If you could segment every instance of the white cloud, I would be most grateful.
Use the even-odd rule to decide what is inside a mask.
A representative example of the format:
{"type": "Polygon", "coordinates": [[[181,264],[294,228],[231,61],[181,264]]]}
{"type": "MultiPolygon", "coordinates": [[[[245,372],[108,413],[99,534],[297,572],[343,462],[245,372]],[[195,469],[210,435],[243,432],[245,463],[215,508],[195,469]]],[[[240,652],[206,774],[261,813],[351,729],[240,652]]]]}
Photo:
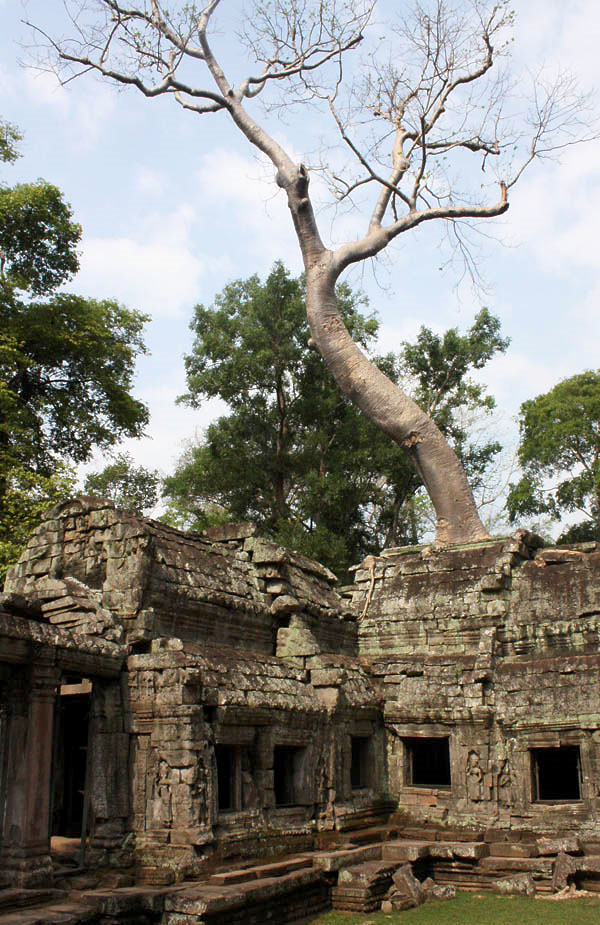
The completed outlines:
{"type": "Polygon", "coordinates": [[[137,169],[135,179],[135,185],[138,190],[143,193],[153,195],[159,195],[165,192],[168,184],[165,176],[159,172],[146,167],[141,167],[137,169]]]}
{"type": "Polygon", "coordinates": [[[30,68],[26,68],[23,73],[23,83],[27,96],[31,102],[45,107],[50,106],[56,107],[64,117],[73,107],[72,95],[61,85],[57,77],[52,73],[45,71],[40,71],[30,68]]]}
{"type": "Polygon", "coordinates": [[[201,277],[207,268],[207,258],[197,255],[192,244],[192,229],[195,215],[189,206],[183,206],[164,216],[151,215],[140,226],[138,236],[109,238],[96,237],[84,238],[80,270],[75,285],[77,291],[96,296],[116,298],[132,307],[155,315],[178,316],[183,308],[197,301],[201,277]]]}
{"type": "Polygon", "coordinates": [[[62,87],[54,73],[27,68],[23,72],[22,84],[26,99],[36,107],[51,108],[64,125],[66,139],[75,152],[85,151],[94,147],[101,141],[105,127],[116,109],[116,96],[113,88],[97,81],[76,81],[68,88],[62,87]]]}
{"type": "Polygon", "coordinates": [[[196,177],[203,203],[205,214],[215,217],[224,216],[223,223],[235,230],[236,241],[241,239],[241,232],[245,233],[246,243],[245,250],[256,259],[269,264],[280,258],[294,273],[300,270],[299,252],[284,193],[276,187],[273,178],[273,169],[270,164],[221,147],[201,157],[201,165],[196,177]]]}
{"type": "Polygon", "coordinates": [[[555,362],[555,358],[547,363],[510,349],[506,354],[494,357],[483,370],[474,372],[473,378],[484,383],[489,393],[496,399],[498,407],[510,414],[517,414],[522,401],[532,398],[549,390],[562,378],[574,374],[566,363],[555,362]]]}
{"type": "MultiPolygon", "coordinates": [[[[175,399],[185,388],[184,383],[177,389],[163,382],[155,388],[136,390],[136,397],[148,403],[153,411],[148,436],[141,439],[125,439],[114,452],[131,454],[135,464],[158,470],[163,475],[170,474],[190,441],[200,440],[209,424],[219,416],[227,413],[227,405],[218,399],[209,400],[199,409],[192,409],[175,404],[175,399]]],[[[109,454],[96,453],[90,462],[80,467],[77,472],[82,481],[88,473],[104,468],[112,459],[109,454]]]]}

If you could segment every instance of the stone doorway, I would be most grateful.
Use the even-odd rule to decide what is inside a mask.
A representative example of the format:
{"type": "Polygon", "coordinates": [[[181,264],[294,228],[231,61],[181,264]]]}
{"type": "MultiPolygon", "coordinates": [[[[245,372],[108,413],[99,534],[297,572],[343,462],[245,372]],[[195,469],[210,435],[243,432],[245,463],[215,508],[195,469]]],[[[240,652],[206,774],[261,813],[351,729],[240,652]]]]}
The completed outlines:
{"type": "Polygon", "coordinates": [[[89,731],[92,686],[90,680],[67,678],[61,686],[56,706],[53,757],[51,831],[53,852],[60,847],[65,847],[65,840],[74,841],[73,849],[78,849],[84,828],[84,817],[87,803],[86,792],[87,782],[89,731]]]}

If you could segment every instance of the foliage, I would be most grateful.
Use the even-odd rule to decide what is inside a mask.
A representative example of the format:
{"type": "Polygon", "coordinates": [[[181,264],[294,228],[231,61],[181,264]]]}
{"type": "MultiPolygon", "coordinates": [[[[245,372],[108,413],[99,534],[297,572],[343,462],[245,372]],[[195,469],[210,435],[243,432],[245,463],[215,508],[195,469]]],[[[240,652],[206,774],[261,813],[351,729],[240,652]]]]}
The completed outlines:
{"type": "MultiPolygon", "coordinates": [[[[140,436],[148,419],[148,409],[131,395],[136,355],[145,351],[141,333],[147,317],[111,301],[90,299],[54,291],[78,269],[77,247],[81,232],[59,190],[41,180],[36,183],[0,188],[0,540],[5,550],[18,548],[21,533],[12,529],[18,521],[19,497],[22,503],[22,522],[30,530],[46,506],[65,493],[65,464],[86,461],[95,447],[110,448],[125,436],[140,436]]],[[[1,123],[0,136],[5,139],[4,160],[14,160],[11,145],[20,138],[16,130],[1,123]]]]}
{"type": "Polygon", "coordinates": [[[0,119],[0,162],[14,162],[20,155],[17,145],[22,138],[21,134],[16,126],[10,123],[0,119]]]}
{"type": "Polygon", "coordinates": [[[13,187],[0,185],[0,283],[5,296],[13,290],[25,290],[31,295],[36,296],[49,293],[72,277],[78,268],[77,246],[81,236],[81,227],[72,221],[72,213],[68,204],[64,202],[61,192],[53,185],[40,180],[35,183],[19,184],[13,187]]]}
{"type": "MultiPolygon", "coordinates": [[[[321,560],[341,574],[365,554],[387,545],[418,542],[430,523],[430,509],[420,493],[420,482],[401,449],[386,438],[338,389],[319,354],[311,346],[305,311],[303,278],[293,279],[279,262],[262,285],[256,276],[228,285],[209,309],[198,305],[191,326],[195,336],[191,354],[186,359],[188,391],[181,400],[196,407],[215,395],[227,402],[232,412],[209,426],[204,442],[189,446],[173,475],[165,480],[165,492],[170,500],[169,519],[199,530],[217,521],[251,519],[282,543],[321,560]]],[[[400,356],[376,357],[376,362],[394,380],[408,382],[458,448],[473,476],[478,479],[499,447],[496,443],[474,448],[458,412],[489,409],[493,403],[482,387],[468,380],[468,370],[481,367],[496,351],[506,349],[497,320],[484,309],[465,336],[452,329],[441,338],[423,328],[415,345],[404,344],[400,356]]],[[[337,294],[345,324],[364,351],[373,347],[378,329],[377,319],[360,313],[366,300],[345,286],[339,286],[337,294]]]]}
{"type": "Polygon", "coordinates": [[[561,539],[566,542],[600,538],[600,371],[586,371],[560,382],[548,392],[522,404],[520,415],[520,444],[518,453],[523,475],[517,484],[512,485],[508,500],[508,508],[512,521],[521,516],[544,514],[557,521],[565,514],[583,515],[583,520],[564,532],[561,539]]]}
{"type": "MultiPolygon", "coordinates": [[[[318,353],[309,347],[310,334],[305,315],[303,279],[292,279],[281,264],[276,264],[263,286],[256,276],[227,285],[211,309],[198,305],[191,326],[195,336],[192,352],[186,359],[188,392],[181,400],[195,407],[208,397],[220,396],[233,411],[209,426],[204,443],[190,447],[165,487],[169,498],[188,510],[189,525],[199,529],[214,521],[215,505],[233,520],[252,519],[281,541],[339,567],[362,546],[364,529],[360,515],[366,461],[369,455],[369,427],[335,387],[318,353]]],[[[342,285],[337,291],[345,320],[358,342],[367,347],[377,332],[377,322],[360,314],[361,298],[342,285]]]]}
{"type": "Polygon", "coordinates": [[[81,462],[86,460],[94,447],[110,448],[124,436],[139,436],[148,418],[147,408],[131,396],[135,356],[144,350],[141,332],[146,317],[110,301],[99,301],[68,294],[57,294],[46,302],[0,301],[1,331],[0,335],[1,359],[0,451],[47,475],[58,458],[81,462]]]}
{"type": "Polygon", "coordinates": [[[148,469],[143,466],[136,466],[130,454],[122,453],[116,456],[114,461],[98,472],[90,473],[84,481],[84,492],[88,495],[112,499],[119,508],[141,515],[148,514],[158,504],[160,477],[158,471],[148,469]]]}
{"type": "Polygon", "coordinates": [[[17,559],[28,538],[48,509],[71,495],[76,481],[74,472],[66,466],[58,464],[54,472],[48,477],[17,466],[12,466],[5,481],[4,493],[0,507],[0,586],[10,564],[17,559]]]}

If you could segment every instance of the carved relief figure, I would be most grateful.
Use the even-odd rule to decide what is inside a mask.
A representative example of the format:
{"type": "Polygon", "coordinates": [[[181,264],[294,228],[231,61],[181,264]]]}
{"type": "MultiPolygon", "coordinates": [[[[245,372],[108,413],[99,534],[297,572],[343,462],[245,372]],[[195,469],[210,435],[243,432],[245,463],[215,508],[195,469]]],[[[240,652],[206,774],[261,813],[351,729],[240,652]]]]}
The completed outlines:
{"type": "Polygon", "coordinates": [[[500,769],[497,780],[497,794],[499,803],[505,805],[512,805],[512,787],[513,781],[510,763],[508,758],[505,758],[500,769]]]}
{"type": "Polygon", "coordinates": [[[154,781],[151,813],[153,823],[167,827],[171,825],[172,817],[172,791],[170,775],[170,769],[165,759],[160,759],[158,769],[154,781]]]}
{"type": "Polygon", "coordinates": [[[466,765],[467,787],[467,793],[469,800],[476,802],[481,801],[482,797],[483,777],[483,772],[480,763],[480,756],[475,750],[471,750],[468,755],[466,765]]]}

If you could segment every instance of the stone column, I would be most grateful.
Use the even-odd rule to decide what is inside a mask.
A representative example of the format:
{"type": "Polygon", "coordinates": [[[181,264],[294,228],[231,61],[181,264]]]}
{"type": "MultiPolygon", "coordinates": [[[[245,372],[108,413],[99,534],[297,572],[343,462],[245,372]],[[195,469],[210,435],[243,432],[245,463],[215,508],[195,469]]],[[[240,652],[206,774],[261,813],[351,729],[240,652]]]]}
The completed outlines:
{"type": "Polygon", "coordinates": [[[52,873],[50,854],[50,799],[54,712],[57,688],[60,681],[60,672],[54,665],[36,661],[31,667],[29,677],[20,692],[15,685],[12,698],[12,708],[8,721],[7,765],[4,822],[2,836],[2,873],[6,883],[23,887],[47,886],[51,883],[52,873]]]}

